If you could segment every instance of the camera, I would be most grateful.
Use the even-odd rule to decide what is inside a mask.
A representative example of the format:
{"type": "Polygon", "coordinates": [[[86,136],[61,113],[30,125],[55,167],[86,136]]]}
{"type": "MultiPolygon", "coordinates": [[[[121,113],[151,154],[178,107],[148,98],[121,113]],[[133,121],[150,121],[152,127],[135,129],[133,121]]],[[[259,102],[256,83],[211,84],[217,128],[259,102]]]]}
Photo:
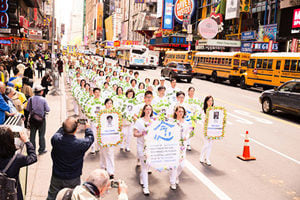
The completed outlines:
{"type": "Polygon", "coordinates": [[[118,188],[119,186],[119,181],[115,180],[111,180],[111,188],[118,188]]]}
{"type": "Polygon", "coordinates": [[[87,119],[79,119],[76,121],[80,124],[85,125],[87,121],[87,119]]]}

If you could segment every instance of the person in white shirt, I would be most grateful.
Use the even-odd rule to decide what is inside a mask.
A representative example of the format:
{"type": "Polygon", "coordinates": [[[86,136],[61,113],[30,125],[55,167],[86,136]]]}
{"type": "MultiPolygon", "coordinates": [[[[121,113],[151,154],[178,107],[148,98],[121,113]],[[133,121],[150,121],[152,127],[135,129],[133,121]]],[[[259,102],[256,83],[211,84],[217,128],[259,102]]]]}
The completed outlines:
{"type": "Polygon", "coordinates": [[[158,96],[157,96],[154,98],[152,103],[154,104],[152,105],[155,105],[159,103],[164,101],[168,101],[167,97],[165,95],[166,88],[163,86],[159,86],[158,89],[158,96]]]}
{"type": "Polygon", "coordinates": [[[171,103],[177,102],[176,101],[176,94],[179,90],[180,91],[177,87],[176,89],[176,79],[171,79],[171,87],[168,87],[166,91],[167,92],[166,95],[171,103]]]}
{"type": "MultiPolygon", "coordinates": [[[[211,152],[212,148],[213,140],[211,139],[204,138],[204,144],[201,151],[200,158],[200,163],[205,163],[209,166],[211,166],[210,157],[211,152]]],[[[212,106],[214,106],[214,100],[212,96],[207,96],[204,101],[204,104],[203,109],[205,115],[207,110],[207,109],[212,106]]],[[[205,120],[203,116],[202,122],[202,124],[204,120],[205,120]]]]}
{"type": "Polygon", "coordinates": [[[178,167],[176,168],[171,169],[170,172],[169,176],[170,178],[170,187],[172,190],[176,190],[177,186],[179,183],[179,177],[183,170],[185,163],[186,156],[187,140],[189,139],[190,135],[191,128],[189,124],[185,119],[186,112],[185,108],[181,106],[177,106],[175,109],[174,114],[174,120],[180,131],[180,142],[181,140],[180,149],[181,159],[180,159],[178,167]]]}
{"type": "Polygon", "coordinates": [[[144,137],[147,133],[147,127],[149,127],[152,121],[151,117],[153,116],[153,110],[151,105],[147,104],[143,107],[142,112],[140,118],[135,122],[134,129],[134,136],[137,137],[137,155],[141,163],[140,183],[143,187],[143,191],[144,195],[149,195],[150,193],[148,186],[148,173],[149,167],[146,163],[146,158],[144,154],[144,137]]]}
{"type": "Polygon", "coordinates": [[[176,93],[176,101],[172,103],[169,110],[168,109],[168,114],[169,116],[173,115],[174,111],[177,106],[181,106],[185,108],[186,110],[187,106],[184,101],[185,97],[185,93],[181,91],[180,91],[176,93]]]}

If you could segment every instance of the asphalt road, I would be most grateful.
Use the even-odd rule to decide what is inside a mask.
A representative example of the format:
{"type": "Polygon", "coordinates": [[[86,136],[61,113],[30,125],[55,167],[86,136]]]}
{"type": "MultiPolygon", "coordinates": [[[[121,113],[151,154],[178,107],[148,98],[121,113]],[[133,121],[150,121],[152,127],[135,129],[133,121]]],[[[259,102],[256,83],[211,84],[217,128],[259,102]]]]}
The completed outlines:
{"type": "MultiPolygon", "coordinates": [[[[218,84],[199,79],[193,79],[191,84],[184,82],[176,83],[180,89],[187,92],[188,87],[193,86],[197,89],[195,95],[203,101],[205,96],[212,95],[215,100],[215,105],[225,107],[228,114],[227,124],[224,140],[214,141],[211,157],[212,166],[207,166],[199,162],[199,157],[203,142],[202,132],[198,126],[192,139],[192,151],[187,153],[187,161],[183,172],[180,177],[180,184],[176,191],[169,190],[168,172],[153,172],[149,177],[149,184],[150,196],[146,197],[142,194],[142,189],[138,182],[140,169],[136,167],[136,139],[132,140],[130,153],[120,152],[118,147],[115,148],[115,154],[116,170],[115,177],[124,180],[128,185],[129,198],[138,200],[149,199],[157,200],[164,199],[176,200],[215,199],[270,199],[274,200],[291,199],[300,199],[300,150],[299,146],[300,140],[300,120],[293,116],[280,113],[272,115],[267,115],[261,112],[261,106],[258,100],[260,93],[255,90],[245,90],[225,84],[218,84]],[[242,154],[244,133],[249,130],[251,154],[258,160],[247,162],[241,161],[235,157],[242,154]]],[[[86,154],[82,179],[85,179],[91,170],[99,167],[99,155],[86,154]]],[[[155,70],[144,70],[139,71],[142,78],[148,77],[152,80],[160,77],[160,69],[155,70]]],[[[70,94],[67,90],[67,114],[72,115],[72,104],[70,94]]],[[[106,198],[116,197],[117,190],[111,189],[106,198]]]]}

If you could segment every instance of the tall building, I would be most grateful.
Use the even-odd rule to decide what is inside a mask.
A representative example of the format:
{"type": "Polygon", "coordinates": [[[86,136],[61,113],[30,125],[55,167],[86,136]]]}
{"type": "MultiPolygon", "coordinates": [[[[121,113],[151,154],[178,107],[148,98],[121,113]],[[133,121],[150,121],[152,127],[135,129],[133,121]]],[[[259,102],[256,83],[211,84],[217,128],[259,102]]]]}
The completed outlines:
{"type": "Polygon", "coordinates": [[[83,31],[82,27],[83,25],[83,1],[73,1],[72,9],[70,19],[70,28],[68,34],[68,43],[80,45],[82,41],[83,31]]]}

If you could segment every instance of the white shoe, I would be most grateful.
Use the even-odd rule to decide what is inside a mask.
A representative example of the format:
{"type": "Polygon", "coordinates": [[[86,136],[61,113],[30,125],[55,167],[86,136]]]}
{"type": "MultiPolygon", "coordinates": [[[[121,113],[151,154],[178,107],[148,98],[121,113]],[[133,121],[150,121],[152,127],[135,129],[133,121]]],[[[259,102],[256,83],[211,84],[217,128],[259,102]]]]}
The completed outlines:
{"type": "Polygon", "coordinates": [[[204,163],[204,158],[200,157],[200,163],[204,163]]]}
{"type": "Polygon", "coordinates": [[[211,164],[210,160],[206,159],[206,164],[209,166],[211,166],[211,164]]]}
{"type": "Polygon", "coordinates": [[[125,151],[126,152],[130,152],[130,148],[126,148],[125,151]]]}
{"type": "Polygon", "coordinates": [[[90,154],[95,155],[95,151],[90,151],[90,154]]]}
{"type": "Polygon", "coordinates": [[[187,150],[190,151],[192,150],[190,145],[187,145],[187,150]]]}
{"type": "Polygon", "coordinates": [[[170,187],[172,190],[176,190],[177,188],[176,184],[171,184],[170,187]]]}
{"type": "Polygon", "coordinates": [[[148,174],[152,174],[152,173],[151,169],[148,169],[148,174]]]}
{"type": "Polygon", "coordinates": [[[143,194],[147,196],[150,195],[150,192],[148,188],[143,188],[143,194]]]}
{"type": "Polygon", "coordinates": [[[139,159],[137,161],[137,165],[135,166],[140,167],[141,165],[141,163],[139,159]]]}

